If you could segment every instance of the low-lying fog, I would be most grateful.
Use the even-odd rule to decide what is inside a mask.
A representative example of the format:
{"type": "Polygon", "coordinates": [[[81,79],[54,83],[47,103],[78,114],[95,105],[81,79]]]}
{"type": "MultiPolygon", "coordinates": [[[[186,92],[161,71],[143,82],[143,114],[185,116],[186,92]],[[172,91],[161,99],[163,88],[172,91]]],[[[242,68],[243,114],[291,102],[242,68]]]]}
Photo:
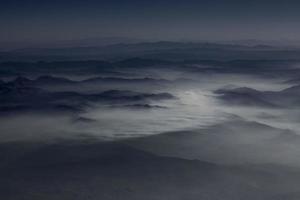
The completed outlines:
{"type": "Polygon", "coordinates": [[[147,68],[119,68],[109,71],[86,72],[84,75],[68,73],[39,73],[27,72],[18,76],[4,77],[0,83],[0,169],[1,181],[0,198],[22,199],[23,195],[29,199],[86,199],[142,199],[237,199],[290,199],[299,197],[300,143],[300,116],[297,111],[300,106],[300,84],[296,73],[292,72],[263,70],[259,74],[227,69],[218,70],[205,66],[205,72],[200,65],[196,68],[164,66],[147,68]]]}
{"type": "MultiPolygon", "coordinates": [[[[78,84],[74,86],[69,84],[52,87],[53,91],[73,91],[80,92],[88,90],[92,94],[100,91],[113,90],[129,90],[150,93],[168,92],[175,96],[175,99],[165,100],[151,100],[146,102],[138,103],[130,102],[125,105],[113,105],[94,102],[82,112],[76,114],[32,112],[30,110],[25,113],[19,113],[1,117],[0,122],[1,141],[28,140],[46,140],[51,139],[88,136],[92,136],[100,139],[111,140],[130,137],[139,137],[149,135],[181,130],[197,129],[228,121],[239,117],[244,120],[255,121],[279,128],[290,129],[298,131],[296,114],[293,110],[287,109],[273,109],[258,107],[236,106],[229,106],[219,101],[214,91],[221,88],[226,88],[247,87],[260,90],[278,91],[289,86],[281,80],[273,79],[265,79],[253,76],[232,74],[211,74],[207,76],[193,74],[183,73],[184,77],[180,77],[180,72],[172,72],[177,74],[175,79],[169,79],[170,83],[164,84],[157,84],[154,88],[152,83],[142,83],[138,84],[126,83],[109,83],[98,85],[82,85],[78,84]]],[[[155,80],[161,80],[167,78],[163,73],[155,80]]],[[[69,77],[64,77],[73,80],[69,77]]]]}
{"type": "MultiPolygon", "coordinates": [[[[294,110],[289,108],[282,109],[241,105],[233,106],[220,101],[215,93],[216,89],[232,89],[240,87],[246,87],[263,91],[279,91],[290,86],[280,78],[265,78],[260,76],[240,74],[219,74],[209,73],[204,75],[200,73],[181,72],[176,70],[160,73],[154,70],[147,70],[147,75],[151,77],[141,77],[143,72],[135,72],[140,78],[114,78],[117,80],[98,80],[94,77],[89,79],[74,79],[60,76],[61,79],[68,78],[76,83],[67,83],[57,84],[49,81],[40,86],[55,92],[64,92],[68,91],[79,92],[88,91],[89,95],[109,90],[121,90],[150,93],[151,94],[167,92],[173,95],[174,99],[158,100],[148,100],[141,102],[129,102],[113,104],[109,102],[104,103],[92,102],[90,106],[84,108],[83,112],[72,114],[68,114],[57,112],[33,112],[29,111],[1,117],[0,123],[1,141],[28,140],[45,140],[62,138],[91,137],[107,140],[116,140],[131,137],[139,137],[175,131],[199,129],[239,118],[246,121],[254,121],[281,129],[289,129],[297,134],[299,130],[298,126],[299,118],[294,110]],[[90,82],[85,80],[95,81],[90,82]]],[[[73,98],[64,101],[77,101],[73,98]]],[[[39,80],[37,78],[29,80],[39,80]]]]}

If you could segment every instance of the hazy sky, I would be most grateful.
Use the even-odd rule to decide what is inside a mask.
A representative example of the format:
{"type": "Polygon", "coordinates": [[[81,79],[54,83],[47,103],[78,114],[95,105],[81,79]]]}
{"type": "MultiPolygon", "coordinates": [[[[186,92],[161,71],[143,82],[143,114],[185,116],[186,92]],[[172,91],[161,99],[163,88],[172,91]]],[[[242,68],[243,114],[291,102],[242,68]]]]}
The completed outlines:
{"type": "Polygon", "coordinates": [[[0,0],[0,42],[27,42],[48,41],[94,37],[123,36],[137,38],[151,38],[164,40],[173,39],[224,40],[241,39],[300,39],[300,1],[284,0],[196,0],[184,0],[180,1],[172,0],[55,0],[0,0]]]}

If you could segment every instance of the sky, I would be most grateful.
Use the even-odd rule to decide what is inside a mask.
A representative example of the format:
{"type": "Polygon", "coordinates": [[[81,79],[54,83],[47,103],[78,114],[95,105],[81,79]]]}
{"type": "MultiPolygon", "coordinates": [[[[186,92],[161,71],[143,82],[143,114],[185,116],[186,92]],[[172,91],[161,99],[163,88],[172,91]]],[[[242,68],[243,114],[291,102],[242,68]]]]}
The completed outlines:
{"type": "Polygon", "coordinates": [[[125,37],[164,40],[234,40],[245,39],[276,40],[281,39],[300,40],[300,1],[288,0],[251,0],[186,0],[182,1],[170,0],[76,0],[0,0],[0,44],[8,43],[34,43],[87,38],[120,36],[125,37]]]}

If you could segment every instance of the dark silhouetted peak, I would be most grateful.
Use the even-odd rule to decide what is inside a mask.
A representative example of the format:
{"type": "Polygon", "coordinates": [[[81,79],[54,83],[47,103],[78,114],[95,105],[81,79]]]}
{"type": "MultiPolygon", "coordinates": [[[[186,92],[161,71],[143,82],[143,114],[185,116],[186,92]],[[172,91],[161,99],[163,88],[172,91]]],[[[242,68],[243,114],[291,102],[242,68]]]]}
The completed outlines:
{"type": "Polygon", "coordinates": [[[240,93],[255,93],[260,92],[256,90],[251,88],[245,87],[241,87],[239,88],[233,89],[232,91],[240,93]]]}
{"type": "Polygon", "coordinates": [[[169,81],[164,79],[156,79],[145,77],[147,78],[126,78],[108,77],[97,77],[93,78],[87,79],[81,82],[86,83],[94,83],[98,82],[115,83],[147,83],[160,84],[169,83],[169,81]]]}
{"type": "Polygon", "coordinates": [[[300,84],[300,78],[292,78],[294,79],[290,79],[288,80],[283,82],[283,83],[290,84],[300,84]]]}
{"type": "Polygon", "coordinates": [[[176,97],[169,93],[164,92],[166,93],[147,94],[147,96],[154,100],[162,100],[173,99],[176,97]]]}
{"type": "Polygon", "coordinates": [[[118,65],[123,67],[127,67],[144,66],[149,66],[161,64],[168,64],[171,62],[160,60],[150,59],[146,59],[135,57],[137,58],[132,58],[124,60],[121,61],[116,63],[118,65]]]}
{"type": "Polygon", "coordinates": [[[6,84],[2,85],[0,85],[0,94],[3,95],[2,98],[8,98],[8,101],[13,101],[13,99],[23,97],[33,97],[40,94],[44,94],[46,92],[41,89],[33,87],[22,86],[18,86],[14,85],[13,86],[6,84]]]}
{"type": "Polygon", "coordinates": [[[38,83],[36,84],[59,84],[68,83],[72,83],[72,81],[65,78],[58,77],[54,77],[49,75],[44,75],[46,76],[42,76],[38,77],[35,81],[38,83]]]}
{"type": "Polygon", "coordinates": [[[244,94],[256,94],[261,92],[254,89],[246,87],[239,87],[241,88],[227,89],[220,89],[215,91],[216,94],[233,93],[244,94]]]}
{"type": "Polygon", "coordinates": [[[286,93],[290,93],[294,95],[300,94],[300,85],[295,85],[297,86],[293,86],[283,90],[280,92],[286,93]]]}
{"type": "Polygon", "coordinates": [[[273,46],[261,44],[257,44],[259,45],[249,46],[255,49],[267,49],[265,50],[271,49],[275,49],[275,47],[273,46]]]}
{"type": "Polygon", "coordinates": [[[277,102],[274,102],[272,96],[271,98],[272,93],[268,92],[260,91],[250,88],[244,87],[240,87],[242,88],[228,89],[222,89],[215,91],[215,93],[220,95],[218,98],[222,100],[226,103],[233,105],[242,105],[253,106],[266,107],[273,108],[278,107],[277,102]]]}
{"type": "Polygon", "coordinates": [[[172,95],[168,93],[142,93],[131,91],[114,90],[110,90],[94,96],[101,99],[117,101],[117,102],[124,103],[129,101],[130,102],[141,102],[146,103],[143,101],[154,100],[167,100],[176,98],[172,95]]]}
{"type": "Polygon", "coordinates": [[[16,86],[26,86],[31,84],[32,82],[32,80],[28,79],[29,78],[19,76],[19,77],[16,78],[12,83],[16,86]]]}
{"type": "Polygon", "coordinates": [[[96,120],[84,117],[77,117],[73,119],[72,122],[75,123],[89,123],[96,122],[96,120]]]}
{"type": "Polygon", "coordinates": [[[123,90],[107,90],[109,91],[105,91],[102,93],[100,94],[104,96],[114,97],[118,97],[133,96],[141,95],[141,93],[131,91],[123,90]]]}
{"type": "Polygon", "coordinates": [[[166,109],[167,107],[157,105],[143,104],[131,104],[133,105],[128,105],[122,106],[126,108],[137,109],[166,109]]]}

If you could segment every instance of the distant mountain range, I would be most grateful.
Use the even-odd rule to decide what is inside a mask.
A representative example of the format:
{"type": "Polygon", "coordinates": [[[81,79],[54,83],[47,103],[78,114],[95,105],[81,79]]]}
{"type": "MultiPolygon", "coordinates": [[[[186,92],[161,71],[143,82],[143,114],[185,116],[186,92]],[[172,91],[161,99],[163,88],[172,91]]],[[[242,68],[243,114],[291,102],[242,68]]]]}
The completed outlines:
{"type": "Polygon", "coordinates": [[[90,46],[103,46],[117,44],[122,44],[120,43],[129,44],[143,42],[147,41],[149,40],[135,38],[125,37],[112,36],[108,37],[94,37],[64,40],[49,41],[31,42],[33,41],[28,42],[24,41],[8,42],[2,42],[1,41],[0,46],[1,51],[6,49],[6,51],[17,49],[32,48],[66,48],[79,46],[83,47],[90,46]]]}
{"type": "Polygon", "coordinates": [[[76,46],[60,48],[24,48],[0,53],[0,60],[4,61],[11,60],[68,60],[97,59],[111,60],[124,59],[131,57],[137,57],[157,59],[174,60],[206,59],[228,60],[233,59],[298,59],[300,52],[299,48],[289,47],[279,47],[264,45],[256,45],[252,46],[233,44],[201,43],[161,41],[159,42],[122,43],[118,43],[98,46],[97,44],[90,46],[76,46]]]}

